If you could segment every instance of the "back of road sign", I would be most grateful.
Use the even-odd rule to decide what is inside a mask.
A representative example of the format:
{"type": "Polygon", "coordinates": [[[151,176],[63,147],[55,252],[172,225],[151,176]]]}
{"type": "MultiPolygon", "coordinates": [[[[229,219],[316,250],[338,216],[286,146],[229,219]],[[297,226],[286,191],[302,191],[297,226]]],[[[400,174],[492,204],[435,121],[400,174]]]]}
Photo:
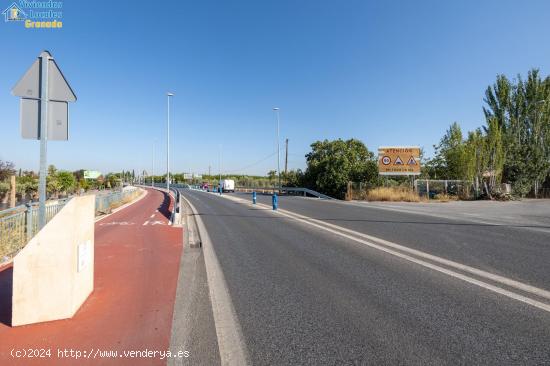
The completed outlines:
{"type": "MultiPolygon", "coordinates": [[[[68,140],[68,102],[48,101],[48,129],[47,140],[68,140]]],[[[21,134],[24,139],[40,139],[40,100],[22,98],[20,106],[20,118],[21,134]]]]}
{"type": "MultiPolygon", "coordinates": [[[[77,98],[51,55],[45,51],[41,56],[48,57],[48,108],[47,140],[68,140],[68,102],[75,102],[77,98]]],[[[28,139],[40,139],[41,103],[41,86],[40,82],[41,76],[41,58],[38,58],[31,66],[12,90],[13,95],[21,97],[20,112],[21,133],[23,138],[28,139]]]]}

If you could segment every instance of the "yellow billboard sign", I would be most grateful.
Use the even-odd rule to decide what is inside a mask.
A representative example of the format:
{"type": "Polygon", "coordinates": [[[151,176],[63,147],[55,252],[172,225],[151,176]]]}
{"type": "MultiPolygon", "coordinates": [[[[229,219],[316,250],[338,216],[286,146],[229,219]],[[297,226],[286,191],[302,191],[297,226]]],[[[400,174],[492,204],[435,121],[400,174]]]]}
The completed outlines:
{"type": "Polygon", "coordinates": [[[394,147],[379,147],[378,152],[378,166],[380,175],[420,175],[420,148],[412,146],[398,146],[394,147]]]}

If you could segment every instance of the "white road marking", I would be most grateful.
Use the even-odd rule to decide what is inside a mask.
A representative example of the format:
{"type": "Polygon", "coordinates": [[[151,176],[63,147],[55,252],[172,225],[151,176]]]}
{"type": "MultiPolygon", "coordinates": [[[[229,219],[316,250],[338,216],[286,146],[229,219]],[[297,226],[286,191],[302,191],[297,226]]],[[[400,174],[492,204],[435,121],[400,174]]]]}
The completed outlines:
{"type": "Polygon", "coordinates": [[[188,199],[182,195],[183,199],[187,202],[195,216],[197,225],[201,238],[204,254],[205,265],[207,274],[207,279],[217,337],[221,363],[223,365],[250,365],[250,360],[242,332],[223,273],[211,241],[201,218],[197,213],[197,211],[188,199]]]}
{"type": "Polygon", "coordinates": [[[130,226],[135,224],[132,222],[118,222],[114,221],[116,222],[107,222],[101,223],[98,225],[103,226],[117,226],[115,225],[122,226],[130,226]]]}
{"type": "Polygon", "coordinates": [[[152,214],[150,217],[150,218],[154,218],[155,214],[152,214]]]}
{"type": "MultiPolygon", "coordinates": [[[[303,223],[332,233],[351,240],[409,261],[448,275],[519,301],[529,304],[543,310],[550,312],[550,305],[501,288],[465,275],[387,248],[390,247],[399,250],[449,266],[502,284],[511,287],[545,298],[550,299],[550,292],[539,288],[468,266],[410,248],[388,241],[329,223],[293,213],[285,210],[272,210],[270,206],[258,202],[256,206],[265,208],[271,212],[290,218],[303,223]],[[368,241],[355,237],[357,236],[371,240],[368,241]],[[374,244],[372,241],[378,242],[383,245],[374,244]]],[[[225,198],[247,204],[252,205],[251,203],[242,199],[233,197],[225,196],[225,198]]]]}
{"type": "Polygon", "coordinates": [[[148,220],[144,222],[143,225],[144,226],[148,225],[149,221],[148,220]]]}

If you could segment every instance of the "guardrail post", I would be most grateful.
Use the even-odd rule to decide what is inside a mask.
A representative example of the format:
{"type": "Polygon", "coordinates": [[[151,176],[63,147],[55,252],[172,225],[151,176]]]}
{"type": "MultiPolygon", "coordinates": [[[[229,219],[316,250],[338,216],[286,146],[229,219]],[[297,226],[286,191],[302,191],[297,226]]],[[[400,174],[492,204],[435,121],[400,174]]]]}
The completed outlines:
{"type": "Polygon", "coordinates": [[[252,198],[253,204],[256,204],[257,200],[257,194],[254,190],[252,193],[252,198]]]}
{"type": "Polygon", "coordinates": [[[26,207],[27,207],[25,212],[27,232],[27,241],[29,241],[32,239],[33,235],[32,230],[33,232],[33,227],[32,208],[32,204],[27,202],[26,207]]]}
{"type": "Polygon", "coordinates": [[[275,191],[272,196],[272,202],[273,210],[277,210],[278,206],[278,197],[275,191]]]}

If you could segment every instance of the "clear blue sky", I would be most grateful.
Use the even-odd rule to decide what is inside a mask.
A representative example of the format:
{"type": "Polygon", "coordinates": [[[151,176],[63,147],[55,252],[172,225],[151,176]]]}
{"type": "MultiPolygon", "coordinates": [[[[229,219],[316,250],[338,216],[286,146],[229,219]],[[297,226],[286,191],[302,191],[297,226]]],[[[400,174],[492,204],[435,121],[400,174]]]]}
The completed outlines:
{"type": "MultiPolygon", "coordinates": [[[[289,168],[304,168],[309,144],[318,139],[359,138],[374,152],[381,145],[421,145],[430,153],[451,122],[458,121],[467,130],[484,124],[482,111],[484,90],[500,72],[512,77],[536,66],[546,76],[550,70],[550,1],[475,0],[459,1],[400,1],[248,0],[214,1],[208,0],[147,2],[131,1],[68,1],[63,2],[63,30],[33,30],[0,20],[2,55],[0,62],[0,159],[14,161],[22,169],[38,169],[39,142],[21,139],[19,129],[19,101],[9,91],[43,49],[50,50],[79,98],[71,107],[70,141],[49,143],[49,162],[62,169],[95,169],[105,172],[125,169],[150,170],[152,143],[156,139],[156,172],[166,163],[165,91],[173,91],[172,165],[175,171],[218,171],[218,145],[222,145],[222,171],[238,171],[273,153],[276,149],[274,105],[281,108],[281,139],[290,138],[289,168]]],[[[263,174],[277,166],[275,156],[242,172],[263,174]]],[[[13,0],[0,0],[2,11],[13,0]]]]}

